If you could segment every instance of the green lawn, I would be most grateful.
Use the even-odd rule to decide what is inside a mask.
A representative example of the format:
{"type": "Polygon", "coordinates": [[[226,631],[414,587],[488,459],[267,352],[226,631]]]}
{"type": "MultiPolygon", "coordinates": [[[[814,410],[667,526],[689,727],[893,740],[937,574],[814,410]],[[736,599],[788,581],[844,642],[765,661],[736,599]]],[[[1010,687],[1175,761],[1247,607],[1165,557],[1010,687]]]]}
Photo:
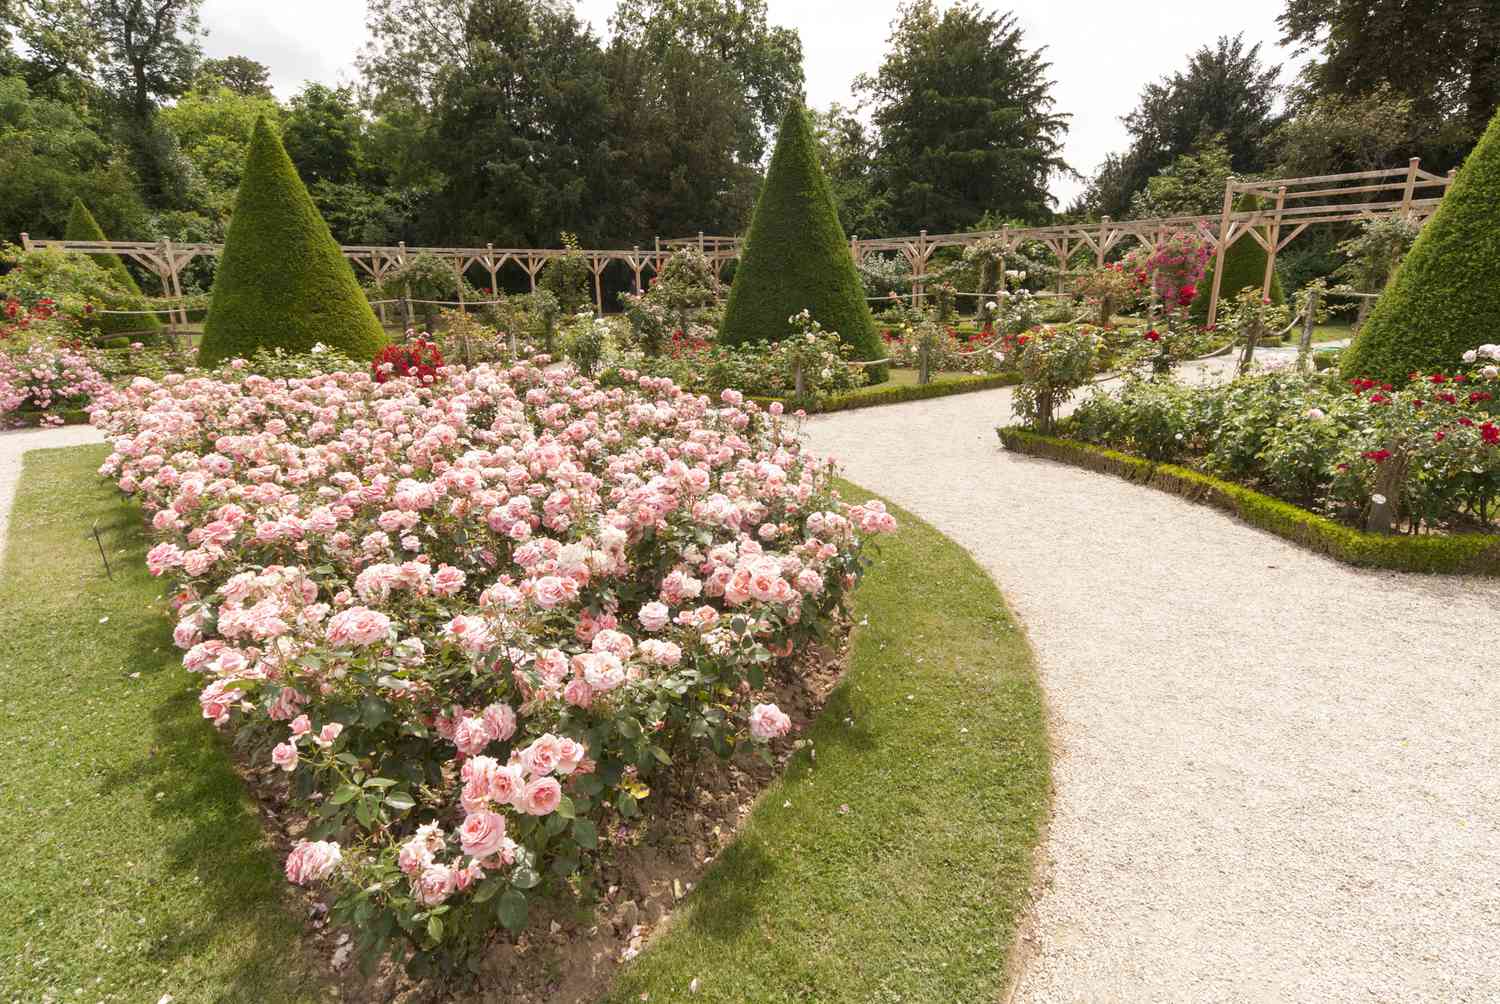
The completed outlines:
{"type": "Polygon", "coordinates": [[[29,453],[10,525],[10,545],[0,584],[0,844],[7,848],[7,873],[0,894],[0,1001],[154,1003],[169,993],[174,1002],[299,1002],[325,999],[298,959],[303,921],[284,898],[286,885],[220,741],[199,715],[192,679],[181,668],[157,583],[145,573],[140,515],[94,473],[106,452],[101,446],[29,453]],[[115,574],[108,580],[89,530],[96,521],[115,574]]]}
{"type": "MultiPolygon", "coordinates": [[[[1003,992],[1017,923],[1031,876],[1032,854],[1048,804],[1049,772],[1044,710],[1029,646],[992,581],[961,548],[909,514],[898,511],[901,532],[881,541],[876,565],[857,593],[856,631],[850,670],[810,733],[817,757],[802,753],[761,799],[738,840],[723,853],[662,938],[622,973],[609,1002],[848,1002],[854,1004],[996,1001],[1003,992]]],[[[846,498],[867,498],[867,493],[845,485],[846,498]]]]}

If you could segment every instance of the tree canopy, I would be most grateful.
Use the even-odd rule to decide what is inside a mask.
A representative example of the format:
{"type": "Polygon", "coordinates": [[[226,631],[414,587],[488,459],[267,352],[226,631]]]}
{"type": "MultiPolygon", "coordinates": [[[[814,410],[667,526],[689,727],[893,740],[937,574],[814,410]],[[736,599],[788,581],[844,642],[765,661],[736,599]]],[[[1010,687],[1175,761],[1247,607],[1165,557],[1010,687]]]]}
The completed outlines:
{"type": "Polygon", "coordinates": [[[989,13],[976,3],[959,3],[941,10],[933,0],[913,0],[900,8],[889,38],[887,54],[878,72],[855,83],[871,104],[873,122],[879,131],[878,172],[889,203],[890,222],[902,233],[923,229],[939,232],[969,228],[987,211],[1034,220],[1048,219],[1051,210],[1047,184],[1053,174],[1070,171],[1060,154],[1069,116],[1055,111],[1050,68],[1039,50],[1029,50],[1014,15],[989,13]]]}

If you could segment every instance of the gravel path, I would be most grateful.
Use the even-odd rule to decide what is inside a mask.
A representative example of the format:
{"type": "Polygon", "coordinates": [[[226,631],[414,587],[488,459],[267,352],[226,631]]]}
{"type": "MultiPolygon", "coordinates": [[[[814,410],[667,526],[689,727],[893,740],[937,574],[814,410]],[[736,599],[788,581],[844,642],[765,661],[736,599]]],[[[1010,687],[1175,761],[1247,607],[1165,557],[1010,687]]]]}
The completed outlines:
{"type": "Polygon", "coordinates": [[[1014,998],[1019,1002],[1500,1001],[1500,769],[1494,746],[1500,711],[1500,665],[1494,658],[1500,582],[1358,571],[1312,555],[1210,509],[1114,478],[1003,452],[993,426],[1010,422],[1010,392],[1000,390],[818,417],[808,423],[813,448],[841,459],[849,478],[916,512],[966,547],[997,579],[1034,641],[1053,722],[1056,793],[1030,950],[1014,998]]]}
{"type": "Polygon", "coordinates": [[[105,437],[97,430],[85,424],[51,429],[34,429],[5,432],[0,432],[0,563],[3,563],[7,537],[8,518],[22,469],[22,458],[28,450],[70,446],[88,443],[102,443],[105,437]]]}

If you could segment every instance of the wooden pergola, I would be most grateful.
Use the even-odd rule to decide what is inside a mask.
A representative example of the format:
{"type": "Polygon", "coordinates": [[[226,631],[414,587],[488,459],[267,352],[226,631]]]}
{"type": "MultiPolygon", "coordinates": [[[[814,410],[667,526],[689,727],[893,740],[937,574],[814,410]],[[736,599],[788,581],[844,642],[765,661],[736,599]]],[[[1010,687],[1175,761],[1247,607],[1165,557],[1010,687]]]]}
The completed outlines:
{"type": "MultiPolygon", "coordinates": [[[[1221,214],[1115,221],[1106,216],[1098,222],[943,234],[920,233],[905,237],[850,239],[851,252],[858,263],[872,255],[898,253],[910,264],[915,296],[920,300],[934,254],[942,248],[965,248],[983,241],[996,241],[1008,252],[1032,241],[1048,247],[1058,261],[1058,292],[1065,292],[1073,258],[1082,250],[1097,265],[1103,265],[1122,243],[1152,245],[1180,230],[1202,232],[1214,250],[1216,265],[1208,318],[1213,323],[1222,291],[1223,258],[1230,247],[1248,235],[1268,252],[1263,289],[1269,293],[1278,254],[1311,226],[1399,215],[1420,224],[1434,213],[1454,176],[1428,173],[1414,157],[1405,168],[1261,181],[1227,180],[1221,214]],[[1260,207],[1249,211],[1233,209],[1242,195],[1257,195],[1260,207]]],[[[489,275],[491,290],[499,290],[502,269],[521,269],[532,291],[546,262],[570,253],[567,249],[413,247],[347,245],[341,249],[356,270],[377,282],[419,253],[449,260],[460,275],[477,266],[489,275]]],[[[182,298],[181,270],[196,258],[222,254],[222,245],[160,242],[35,240],[21,234],[25,249],[51,248],[84,253],[113,253],[138,264],[159,277],[165,297],[182,298]]],[[[593,272],[595,307],[603,312],[603,273],[617,261],[632,273],[634,291],[642,291],[644,271],[658,272],[666,259],[679,250],[693,246],[719,267],[741,255],[742,238],[699,234],[694,237],[656,239],[651,249],[582,250],[593,272]]],[[[179,321],[186,323],[186,310],[178,307],[179,321]]]]}

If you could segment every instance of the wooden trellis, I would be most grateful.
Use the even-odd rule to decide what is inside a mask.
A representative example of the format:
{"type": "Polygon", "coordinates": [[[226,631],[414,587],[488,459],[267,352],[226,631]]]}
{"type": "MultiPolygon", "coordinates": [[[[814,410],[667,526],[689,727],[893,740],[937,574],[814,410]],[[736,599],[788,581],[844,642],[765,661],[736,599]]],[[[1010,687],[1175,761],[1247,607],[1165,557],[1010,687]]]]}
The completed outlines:
{"type": "MultiPolygon", "coordinates": [[[[1058,257],[1058,292],[1065,292],[1073,254],[1085,248],[1100,266],[1123,241],[1151,246],[1178,230],[1200,230],[1214,248],[1216,267],[1208,317],[1213,324],[1222,294],[1222,262],[1228,249],[1247,234],[1268,252],[1263,290],[1269,293],[1277,255],[1311,226],[1399,215],[1420,224],[1433,214],[1454,177],[1424,171],[1415,157],[1404,168],[1252,182],[1227,181],[1222,211],[1216,216],[1185,216],[1118,221],[1105,217],[1099,222],[932,235],[923,229],[915,236],[850,240],[851,253],[858,262],[874,254],[900,254],[911,266],[914,298],[921,300],[933,255],[942,248],[963,248],[997,237],[1007,252],[1030,240],[1042,243],[1058,257]],[[1257,195],[1262,205],[1254,210],[1234,210],[1237,197],[1257,195]]],[[[488,272],[491,290],[499,290],[501,272],[508,267],[520,268],[534,292],[539,274],[549,261],[570,253],[567,249],[411,247],[346,246],[341,249],[356,270],[377,281],[418,253],[450,260],[460,275],[477,266],[488,272]]],[[[590,249],[581,251],[592,271],[596,310],[603,311],[603,274],[611,263],[619,262],[631,271],[635,291],[642,291],[644,270],[658,272],[673,252],[695,247],[718,268],[740,256],[741,238],[698,233],[695,237],[656,239],[652,249],[590,249]]],[[[33,240],[24,232],[21,237],[24,248],[51,248],[84,253],[114,253],[139,264],[157,276],[166,297],[182,298],[181,270],[197,257],[221,255],[222,245],[161,242],[33,240]]],[[[174,308],[185,324],[186,311],[174,308]]]]}

